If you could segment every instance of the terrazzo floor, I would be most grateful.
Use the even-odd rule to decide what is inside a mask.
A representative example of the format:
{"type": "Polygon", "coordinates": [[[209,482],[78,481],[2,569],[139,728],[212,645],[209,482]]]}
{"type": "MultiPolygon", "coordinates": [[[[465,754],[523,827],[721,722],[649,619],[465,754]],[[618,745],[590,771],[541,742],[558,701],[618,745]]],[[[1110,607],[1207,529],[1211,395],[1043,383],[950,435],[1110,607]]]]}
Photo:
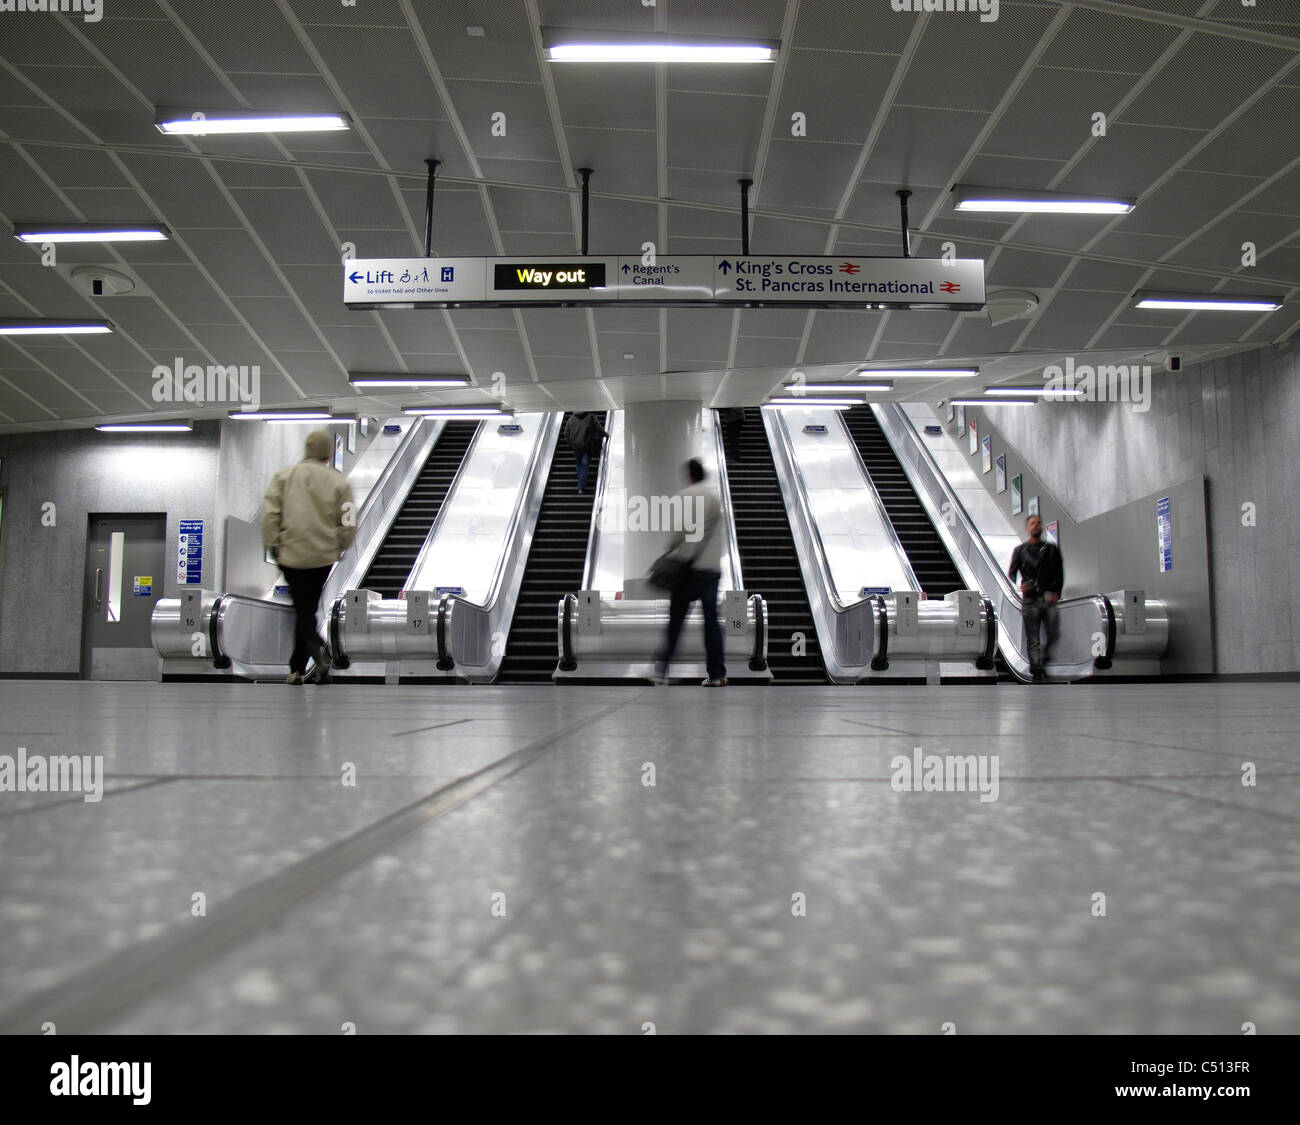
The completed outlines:
{"type": "Polygon", "coordinates": [[[798,1032],[961,1033],[1186,1033],[1300,1033],[1300,695],[1293,684],[1228,684],[819,688],[287,686],[0,681],[0,756],[102,755],[103,800],[67,793],[0,792],[0,1032],[194,1033],[628,1033],[798,1032]],[[983,791],[901,790],[894,780],[919,747],[922,755],[973,755],[987,767],[983,791]]]}

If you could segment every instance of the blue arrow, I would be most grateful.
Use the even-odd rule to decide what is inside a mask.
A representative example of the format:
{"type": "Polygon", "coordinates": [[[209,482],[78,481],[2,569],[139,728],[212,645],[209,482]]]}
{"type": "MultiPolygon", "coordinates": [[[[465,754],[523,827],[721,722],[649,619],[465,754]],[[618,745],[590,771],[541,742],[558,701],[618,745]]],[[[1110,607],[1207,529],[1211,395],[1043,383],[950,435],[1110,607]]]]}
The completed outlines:
{"type": "Polygon", "coordinates": [[[349,275],[349,280],[355,284],[363,275],[360,273],[355,271],[349,275]]]}
{"type": "Polygon", "coordinates": [[[630,266],[626,264],[622,268],[622,272],[627,273],[630,271],[630,266]]]}
{"type": "Polygon", "coordinates": [[[720,263],[718,268],[722,271],[725,277],[731,267],[729,261],[724,260],[720,263]]]}

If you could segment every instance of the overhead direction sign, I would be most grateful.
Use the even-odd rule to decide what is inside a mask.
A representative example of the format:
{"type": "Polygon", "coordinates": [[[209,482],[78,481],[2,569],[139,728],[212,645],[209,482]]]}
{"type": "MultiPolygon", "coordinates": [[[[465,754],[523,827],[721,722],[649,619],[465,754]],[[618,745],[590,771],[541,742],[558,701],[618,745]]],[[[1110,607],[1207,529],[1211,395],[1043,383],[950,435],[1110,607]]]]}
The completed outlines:
{"type": "Polygon", "coordinates": [[[977,259],[876,258],[785,255],[743,256],[676,255],[655,257],[575,257],[358,259],[344,263],[344,303],[348,308],[593,307],[630,301],[670,307],[791,307],[979,311],[985,304],[984,261],[977,259]]]}

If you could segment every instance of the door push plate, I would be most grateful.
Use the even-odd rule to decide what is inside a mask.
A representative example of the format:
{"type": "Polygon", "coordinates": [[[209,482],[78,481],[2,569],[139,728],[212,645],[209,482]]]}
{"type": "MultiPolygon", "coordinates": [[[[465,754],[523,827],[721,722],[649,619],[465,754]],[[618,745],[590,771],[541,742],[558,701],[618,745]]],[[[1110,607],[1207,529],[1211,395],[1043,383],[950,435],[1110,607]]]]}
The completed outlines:
{"type": "Polygon", "coordinates": [[[430,596],[428,591],[408,591],[406,596],[407,624],[406,632],[411,635],[429,636],[431,632],[429,618],[430,596]]]}
{"type": "Polygon", "coordinates": [[[916,635],[918,631],[918,612],[917,608],[918,596],[917,591],[897,591],[891,595],[894,603],[895,613],[895,634],[899,636],[909,636],[916,635]]]}
{"type": "Polygon", "coordinates": [[[978,591],[963,590],[957,592],[957,605],[958,609],[957,628],[958,635],[977,635],[979,631],[981,615],[980,595],[978,591]]]}
{"type": "Polygon", "coordinates": [[[597,635],[601,633],[600,602],[599,591],[590,590],[578,591],[577,597],[578,605],[578,623],[579,633],[597,635]]]}
{"type": "Polygon", "coordinates": [[[746,591],[731,590],[725,592],[724,598],[725,626],[725,633],[729,636],[745,636],[747,629],[747,603],[748,595],[746,591]]]}

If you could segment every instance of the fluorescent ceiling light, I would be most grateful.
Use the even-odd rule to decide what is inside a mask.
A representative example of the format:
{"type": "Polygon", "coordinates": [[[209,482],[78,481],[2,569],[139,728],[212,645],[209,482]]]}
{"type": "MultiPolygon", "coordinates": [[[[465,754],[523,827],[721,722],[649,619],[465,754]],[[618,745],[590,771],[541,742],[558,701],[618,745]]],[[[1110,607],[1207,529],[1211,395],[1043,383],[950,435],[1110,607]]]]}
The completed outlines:
{"type": "Polygon", "coordinates": [[[169,236],[168,228],[160,224],[52,224],[15,223],[14,237],[26,243],[130,242],[167,240],[169,236]]]}
{"type": "Polygon", "coordinates": [[[169,110],[159,110],[156,128],[161,132],[172,135],[197,135],[348,130],[350,126],[348,116],[339,113],[275,115],[245,111],[169,110]]]}
{"type": "Polygon", "coordinates": [[[817,409],[831,407],[849,407],[862,405],[862,400],[858,398],[822,398],[812,399],[802,396],[774,396],[764,405],[804,407],[817,409]]]}
{"type": "Polygon", "coordinates": [[[404,387],[412,388],[421,387],[467,387],[471,385],[468,377],[438,376],[353,375],[349,375],[349,382],[353,387],[362,388],[404,387]]]}
{"type": "Polygon", "coordinates": [[[892,384],[885,382],[860,383],[859,384],[839,383],[828,383],[786,384],[784,390],[797,393],[796,387],[810,393],[825,393],[858,394],[863,392],[892,390],[892,384]]]}
{"type": "Polygon", "coordinates": [[[1084,387],[1064,387],[1055,389],[1047,386],[1012,386],[1004,385],[996,387],[985,387],[983,393],[989,396],[1003,396],[1016,397],[1037,396],[1041,397],[1056,396],[1079,396],[1085,393],[1084,387]]]}
{"type": "Polygon", "coordinates": [[[187,421],[176,422],[145,422],[102,424],[94,427],[97,431],[119,433],[160,432],[192,432],[192,423],[187,421]]]}
{"type": "Polygon", "coordinates": [[[960,184],[951,189],[955,210],[965,212],[1060,213],[1065,214],[1124,214],[1133,210],[1136,202],[1130,198],[1084,195],[1065,192],[979,187],[960,184]]]}
{"type": "Polygon", "coordinates": [[[1038,400],[1031,398],[1004,398],[991,400],[986,398],[954,398],[949,401],[954,405],[971,406],[996,406],[1019,405],[1037,405],[1038,400]]]}
{"type": "Polygon", "coordinates": [[[235,412],[228,415],[230,420],[253,421],[270,421],[290,423],[314,421],[321,422],[333,421],[336,417],[324,411],[301,411],[283,410],[281,411],[249,411],[235,412]]]}
{"type": "Polygon", "coordinates": [[[438,407],[404,407],[401,412],[406,415],[445,418],[464,418],[475,419],[505,417],[513,416],[513,411],[487,406],[482,407],[476,406],[462,407],[446,406],[438,407]]]}
{"type": "Polygon", "coordinates": [[[1204,294],[1141,290],[1134,294],[1135,307],[1153,309],[1231,311],[1274,311],[1282,306],[1284,298],[1252,294],[1204,294]]]}
{"type": "Polygon", "coordinates": [[[654,33],[643,34],[560,28],[542,28],[546,59],[553,62],[642,63],[771,63],[776,60],[779,41],[760,39],[735,40],[654,33]]]}
{"type": "Polygon", "coordinates": [[[108,321],[80,320],[37,320],[0,320],[0,335],[53,335],[98,334],[110,333],[114,330],[108,321]]]}
{"type": "Polygon", "coordinates": [[[902,378],[929,379],[933,380],[953,378],[969,378],[978,376],[979,368],[972,369],[912,369],[880,370],[860,369],[855,374],[861,377],[876,379],[898,379],[902,378]]]}

